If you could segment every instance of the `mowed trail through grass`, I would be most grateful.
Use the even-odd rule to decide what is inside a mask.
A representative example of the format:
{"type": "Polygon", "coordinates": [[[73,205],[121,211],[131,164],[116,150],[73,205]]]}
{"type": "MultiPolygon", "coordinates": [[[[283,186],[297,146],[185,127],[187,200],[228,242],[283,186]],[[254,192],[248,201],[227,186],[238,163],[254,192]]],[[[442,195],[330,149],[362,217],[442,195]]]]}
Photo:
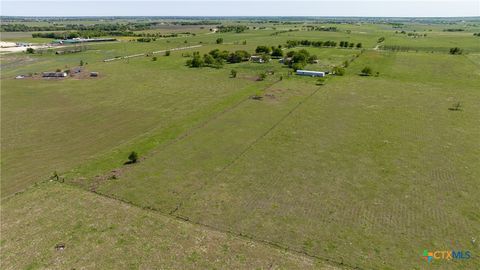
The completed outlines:
{"type": "MultiPolygon", "coordinates": [[[[477,187],[479,176],[480,110],[478,106],[480,79],[477,66],[463,56],[398,53],[366,52],[349,67],[346,76],[335,78],[291,112],[301,95],[305,97],[316,88],[309,78],[295,78],[276,85],[287,99],[276,103],[268,100],[249,102],[213,121],[189,138],[177,143],[135,166],[119,179],[108,181],[99,188],[100,192],[210,226],[278,244],[287,248],[361,268],[378,269],[421,268],[423,249],[460,249],[478,252],[478,246],[472,245],[471,240],[480,233],[479,198],[477,187]],[[379,77],[362,77],[357,75],[366,64],[381,72],[379,77]],[[456,102],[462,102],[462,111],[448,110],[456,102]]],[[[479,266],[478,260],[435,262],[441,269],[471,269],[479,266]]]]}

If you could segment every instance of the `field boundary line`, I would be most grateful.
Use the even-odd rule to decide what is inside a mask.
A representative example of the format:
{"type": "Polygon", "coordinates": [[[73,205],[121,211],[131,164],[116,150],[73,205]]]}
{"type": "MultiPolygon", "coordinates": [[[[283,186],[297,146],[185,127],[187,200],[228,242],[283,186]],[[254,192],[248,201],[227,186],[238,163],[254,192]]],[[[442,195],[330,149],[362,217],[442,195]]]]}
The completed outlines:
{"type": "MultiPolygon", "coordinates": [[[[266,136],[282,122],[293,113],[293,112],[314,95],[320,91],[321,87],[319,87],[299,102],[290,110],[276,122],[266,131],[258,137],[243,150],[236,156],[218,172],[209,179],[214,180],[234,164],[250,150],[255,145],[266,136]]],[[[183,204],[183,200],[178,203],[176,207],[169,212],[172,216],[180,209],[183,204]]],[[[206,186],[206,182],[198,188],[192,191],[187,198],[189,198],[198,191],[202,189],[206,186]]],[[[271,85],[273,86],[275,84],[275,83],[271,85]]]]}
{"type": "Polygon", "coordinates": [[[158,215],[184,223],[197,226],[210,231],[222,233],[240,240],[254,242],[268,248],[288,253],[293,256],[313,260],[322,261],[331,265],[345,269],[360,270],[364,270],[358,266],[350,265],[340,261],[336,261],[327,257],[310,254],[307,252],[288,247],[276,242],[257,238],[255,236],[239,232],[229,230],[225,230],[211,225],[195,221],[183,216],[167,213],[158,208],[150,206],[143,206],[132,201],[117,197],[113,195],[99,192],[86,190],[79,186],[66,182],[59,182],[59,184],[66,185],[82,191],[92,193],[98,196],[102,197],[122,203],[132,207],[138,208],[145,211],[149,211],[158,215]]]}
{"type": "MultiPolygon", "coordinates": [[[[145,56],[149,53],[139,53],[137,54],[129,55],[127,56],[104,59],[103,62],[109,62],[117,60],[126,59],[143,56],[145,56]]],[[[152,52],[152,54],[162,53],[168,51],[173,51],[184,50],[194,48],[202,47],[202,45],[195,45],[191,46],[181,47],[176,48],[168,49],[157,51],[152,52]]]]}

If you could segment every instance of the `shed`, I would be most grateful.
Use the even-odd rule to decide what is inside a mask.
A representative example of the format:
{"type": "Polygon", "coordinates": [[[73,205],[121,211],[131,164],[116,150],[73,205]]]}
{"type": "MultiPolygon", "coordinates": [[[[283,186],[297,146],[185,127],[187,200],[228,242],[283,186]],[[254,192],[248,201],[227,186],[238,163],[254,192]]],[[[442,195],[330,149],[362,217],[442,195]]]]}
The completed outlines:
{"type": "Polygon", "coordinates": [[[254,56],[256,55],[252,56],[251,55],[250,59],[252,62],[259,63],[264,63],[264,61],[262,57],[260,56],[254,56]]]}
{"type": "Polygon", "coordinates": [[[42,77],[51,77],[56,78],[67,77],[67,73],[65,72],[43,72],[42,75],[42,77]]]}
{"type": "Polygon", "coordinates": [[[325,76],[325,72],[316,71],[302,70],[297,70],[296,73],[298,75],[306,76],[317,77],[323,77],[325,76]]]}

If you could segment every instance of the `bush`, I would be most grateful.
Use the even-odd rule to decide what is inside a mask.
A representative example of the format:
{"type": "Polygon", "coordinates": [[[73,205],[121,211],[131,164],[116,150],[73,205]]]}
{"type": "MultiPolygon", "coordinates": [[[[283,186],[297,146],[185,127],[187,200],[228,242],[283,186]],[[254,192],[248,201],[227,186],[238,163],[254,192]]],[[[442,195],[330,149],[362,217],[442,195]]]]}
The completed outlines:
{"type": "Polygon", "coordinates": [[[231,70],[230,74],[231,76],[231,78],[236,78],[237,74],[237,71],[235,70],[231,70]]]}
{"type": "Polygon", "coordinates": [[[264,73],[260,73],[258,79],[259,81],[263,81],[266,77],[266,74],[264,73]]]}
{"type": "Polygon", "coordinates": [[[290,67],[292,67],[294,71],[301,70],[305,67],[305,63],[292,63],[294,64],[290,67]]]}
{"type": "Polygon", "coordinates": [[[449,52],[450,54],[454,55],[458,55],[462,54],[463,51],[461,51],[463,50],[457,47],[453,47],[455,48],[451,48],[449,52]]]}
{"type": "Polygon", "coordinates": [[[36,51],[32,48],[27,48],[26,51],[26,53],[32,54],[36,51]]]}
{"type": "Polygon", "coordinates": [[[216,44],[222,44],[223,42],[223,38],[217,38],[216,40],[216,44]]]}
{"type": "Polygon", "coordinates": [[[323,77],[321,77],[317,79],[317,83],[315,84],[320,85],[324,85],[325,84],[325,80],[327,80],[323,77]]]}
{"type": "Polygon", "coordinates": [[[155,55],[152,59],[152,61],[157,61],[157,57],[155,55]]]}
{"type": "Polygon", "coordinates": [[[364,76],[370,76],[372,73],[372,69],[369,67],[368,66],[364,67],[361,71],[361,75],[364,76]]]}
{"type": "Polygon", "coordinates": [[[168,49],[165,53],[165,56],[170,56],[171,53],[168,49]]]}
{"type": "Polygon", "coordinates": [[[257,53],[264,53],[268,54],[272,51],[271,50],[268,46],[257,46],[256,50],[254,51],[257,53]]]}
{"type": "Polygon", "coordinates": [[[138,154],[134,151],[132,151],[129,155],[128,157],[129,163],[136,163],[138,159],[138,154]]]}
{"type": "Polygon", "coordinates": [[[204,62],[200,56],[199,52],[194,52],[193,54],[193,58],[188,60],[187,61],[187,66],[195,68],[202,67],[204,64],[204,62]]]}
{"type": "Polygon", "coordinates": [[[332,71],[332,72],[334,75],[343,76],[345,73],[345,69],[341,67],[334,67],[332,71]]]}
{"type": "Polygon", "coordinates": [[[272,54],[272,57],[281,57],[283,56],[283,52],[281,48],[277,47],[278,48],[273,48],[272,52],[271,56],[272,54]]]}

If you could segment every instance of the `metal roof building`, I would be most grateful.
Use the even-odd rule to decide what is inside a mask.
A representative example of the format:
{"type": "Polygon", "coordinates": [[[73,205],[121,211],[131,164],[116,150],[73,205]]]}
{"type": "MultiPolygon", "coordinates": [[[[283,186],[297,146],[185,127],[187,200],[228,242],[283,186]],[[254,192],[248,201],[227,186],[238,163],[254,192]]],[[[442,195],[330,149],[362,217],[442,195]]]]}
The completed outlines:
{"type": "Polygon", "coordinates": [[[297,70],[296,73],[298,75],[306,76],[317,77],[323,77],[325,76],[325,72],[316,71],[302,70],[297,70]]]}

